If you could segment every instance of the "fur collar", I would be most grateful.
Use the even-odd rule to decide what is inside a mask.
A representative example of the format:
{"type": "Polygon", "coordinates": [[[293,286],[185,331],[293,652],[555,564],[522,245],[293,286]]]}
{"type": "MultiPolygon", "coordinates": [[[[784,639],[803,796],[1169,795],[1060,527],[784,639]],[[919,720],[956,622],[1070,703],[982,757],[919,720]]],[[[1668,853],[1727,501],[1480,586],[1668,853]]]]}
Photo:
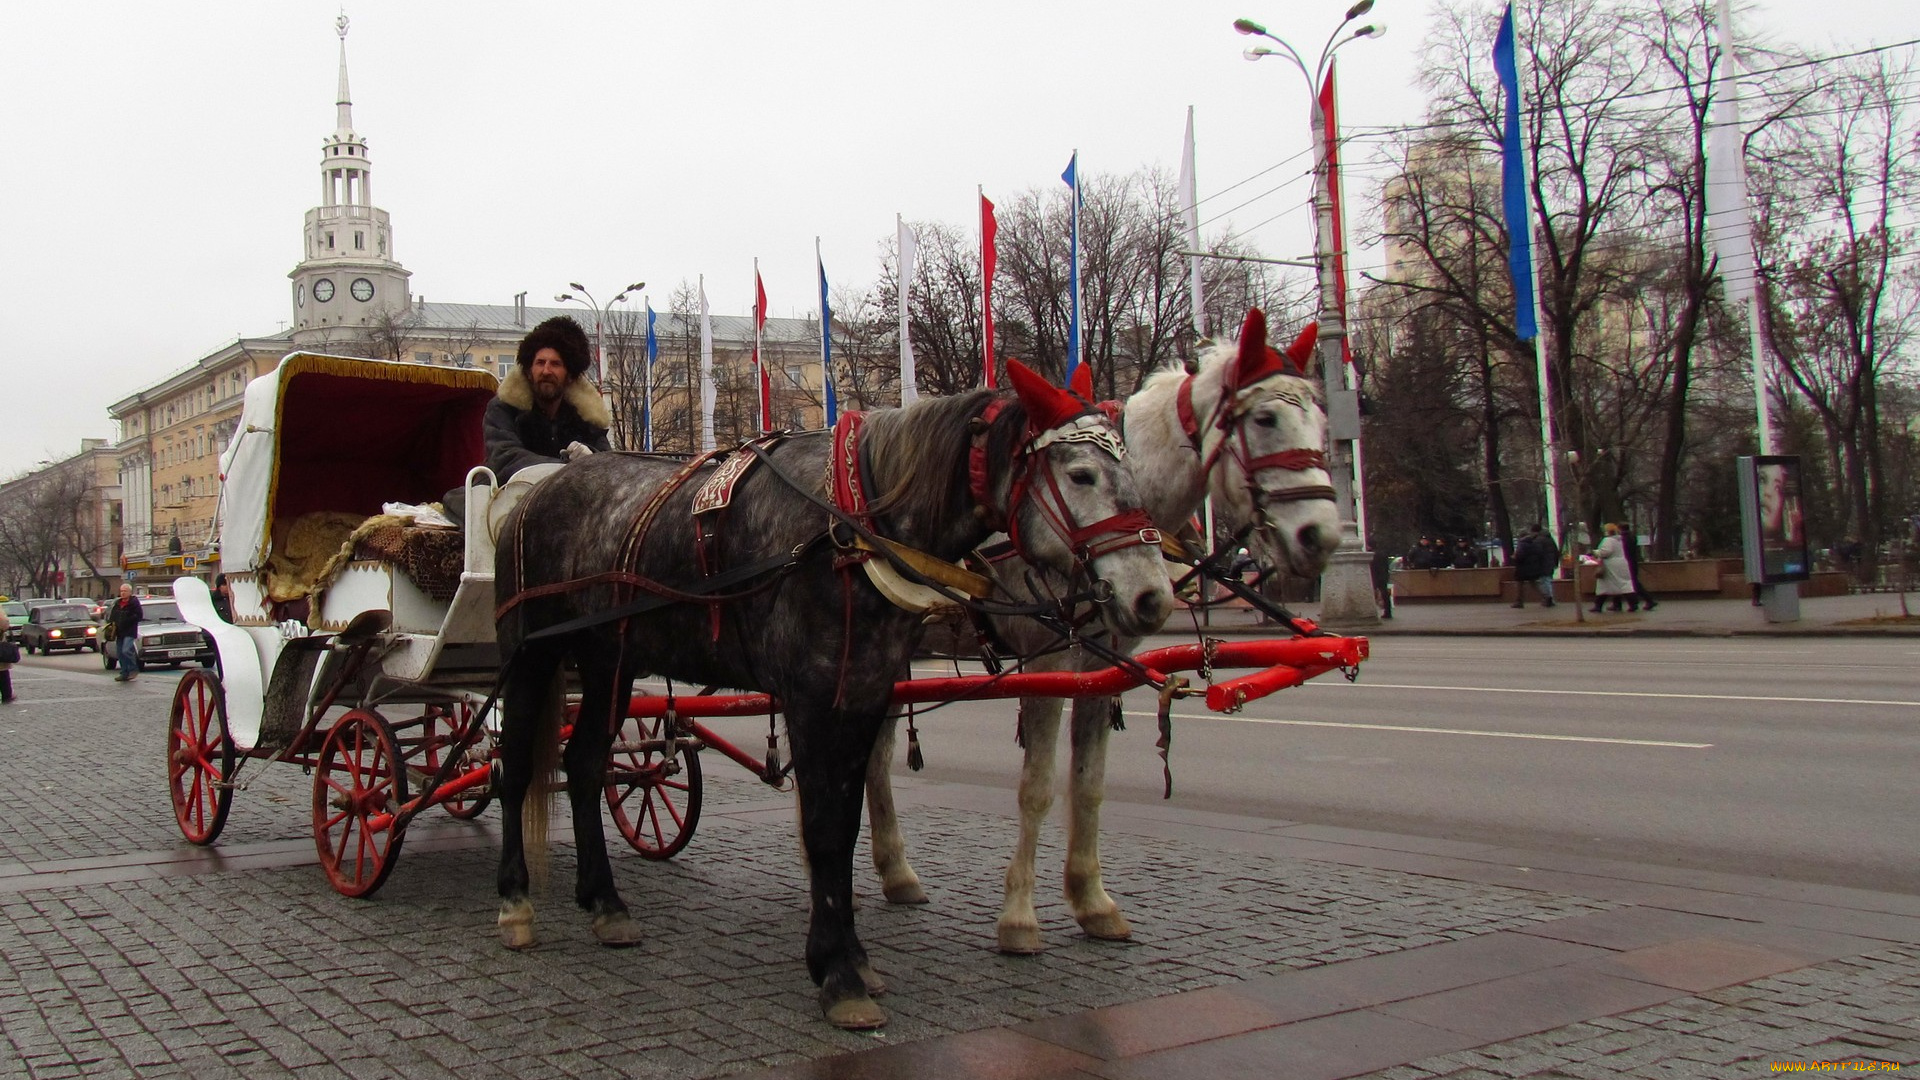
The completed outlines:
{"type": "MultiPolygon", "coordinates": [[[[574,379],[568,384],[563,401],[570,406],[590,425],[603,429],[610,428],[611,417],[597,389],[590,379],[583,374],[574,379]]],[[[524,411],[534,408],[532,388],[525,371],[516,364],[499,387],[498,397],[509,405],[524,411]]]]}

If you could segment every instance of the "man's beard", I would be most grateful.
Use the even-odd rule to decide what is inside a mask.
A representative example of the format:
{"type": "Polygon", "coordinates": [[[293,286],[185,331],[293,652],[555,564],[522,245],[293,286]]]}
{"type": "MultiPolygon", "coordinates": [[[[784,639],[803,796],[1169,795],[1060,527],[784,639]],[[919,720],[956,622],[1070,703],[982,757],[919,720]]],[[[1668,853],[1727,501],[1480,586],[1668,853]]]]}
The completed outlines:
{"type": "Polygon", "coordinates": [[[565,383],[542,380],[533,380],[532,385],[533,396],[536,402],[543,406],[553,405],[564,397],[565,383]]]}

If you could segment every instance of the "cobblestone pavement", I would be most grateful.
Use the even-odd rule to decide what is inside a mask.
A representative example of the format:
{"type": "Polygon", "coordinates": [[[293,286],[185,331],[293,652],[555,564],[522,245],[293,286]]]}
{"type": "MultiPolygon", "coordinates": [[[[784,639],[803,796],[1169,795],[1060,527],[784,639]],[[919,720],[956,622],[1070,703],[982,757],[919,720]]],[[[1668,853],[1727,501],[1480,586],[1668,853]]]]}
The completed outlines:
{"type": "MultiPolygon", "coordinates": [[[[566,843],[556,847],[536,950],[511,954],[494,942],[495,809],[473,823],[422,818],[386,887],[370,902],[336,896],[312,863],[307,778],[295,767],[253,765],[213,860],[178,839],[163,790],[161,751],[171,679],[150,676],[127,688],[93,675],[16,668],[23,703],[0,710],[0,814],[0,1050],[0,1076],[713,1077],[1000,1027],[1546,924],[1620,907],[1620,902],[1361,864],[1265,854],[1114,829],[1102,844],[1108,884],[1135,924],[1136,941],[1119,945],[1085,940],[1057,899],[1040,907],[1050,951],[1018,960],[991,951],[1003,865],[1016,831],[1008,815],[912,802],[912,781],[902,787],[915,863],[933,898],[925,908],[884,904],[860,853],[861,935],[894,987],[884,1001],[894,1020],[876,1037],[837,1032],[822,1024],[800,957],[806,903],[789,801],[715,757],[708,760],[707,811],[693,845],[668,864],[615,856],[619,887],[656,936],[633,951],[599,948],[567,898],[573,870],[566,843]]],[[[1915,1058],[1920,957],[1909,947],[1829,963],[1633,1013],[1403,1066],[1377,1077],[1756,1075],[1773,1056],[1915,1058]]],[[[1048,835],[1040,865],[1060,866],[1059,836],[1048,835]]]]}

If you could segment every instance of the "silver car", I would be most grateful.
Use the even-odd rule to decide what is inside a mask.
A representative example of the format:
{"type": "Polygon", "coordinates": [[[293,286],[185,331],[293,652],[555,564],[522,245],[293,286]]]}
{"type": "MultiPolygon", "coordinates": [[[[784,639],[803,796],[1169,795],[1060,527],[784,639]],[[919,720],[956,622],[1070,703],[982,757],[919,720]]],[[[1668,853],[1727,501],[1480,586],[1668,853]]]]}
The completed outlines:
{"type": "MultiPolygon", "coordinates": [[[[142,620],[137,630],[139,640],[138,667],[142,671],[152,666],[165,665],[177,668],[189,661],[196,661],[209,668],[215,665],[216,655],[210,636],[199,628],[184,620],[175,601],[161,598],[142,598],[142,620]]],[[[118,652],[117,642],[109,641],[102,645],[103,667],[108,670],[116,668],[118,652]]]]}

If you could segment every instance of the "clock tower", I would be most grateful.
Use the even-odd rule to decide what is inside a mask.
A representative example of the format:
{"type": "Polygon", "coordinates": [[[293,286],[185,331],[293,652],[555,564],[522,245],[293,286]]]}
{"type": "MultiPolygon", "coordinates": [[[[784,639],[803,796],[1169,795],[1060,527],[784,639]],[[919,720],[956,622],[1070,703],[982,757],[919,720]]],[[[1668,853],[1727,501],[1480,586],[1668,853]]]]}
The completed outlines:
{"type": "Polygon", "coordinates": [[[294,342],[304,348],[363,337],[367,328],[389,317],[404,316],[412,304],[408,288],[409,273],[394,257],[388,214],[372,204],[367,142],[353,130],[345,47],[349,21],[343,13],[335,23],[341,41],[336,130],[325,141],[321,165],[323,201],[305,214],[304,259],[291,271],[294,342]]]}

